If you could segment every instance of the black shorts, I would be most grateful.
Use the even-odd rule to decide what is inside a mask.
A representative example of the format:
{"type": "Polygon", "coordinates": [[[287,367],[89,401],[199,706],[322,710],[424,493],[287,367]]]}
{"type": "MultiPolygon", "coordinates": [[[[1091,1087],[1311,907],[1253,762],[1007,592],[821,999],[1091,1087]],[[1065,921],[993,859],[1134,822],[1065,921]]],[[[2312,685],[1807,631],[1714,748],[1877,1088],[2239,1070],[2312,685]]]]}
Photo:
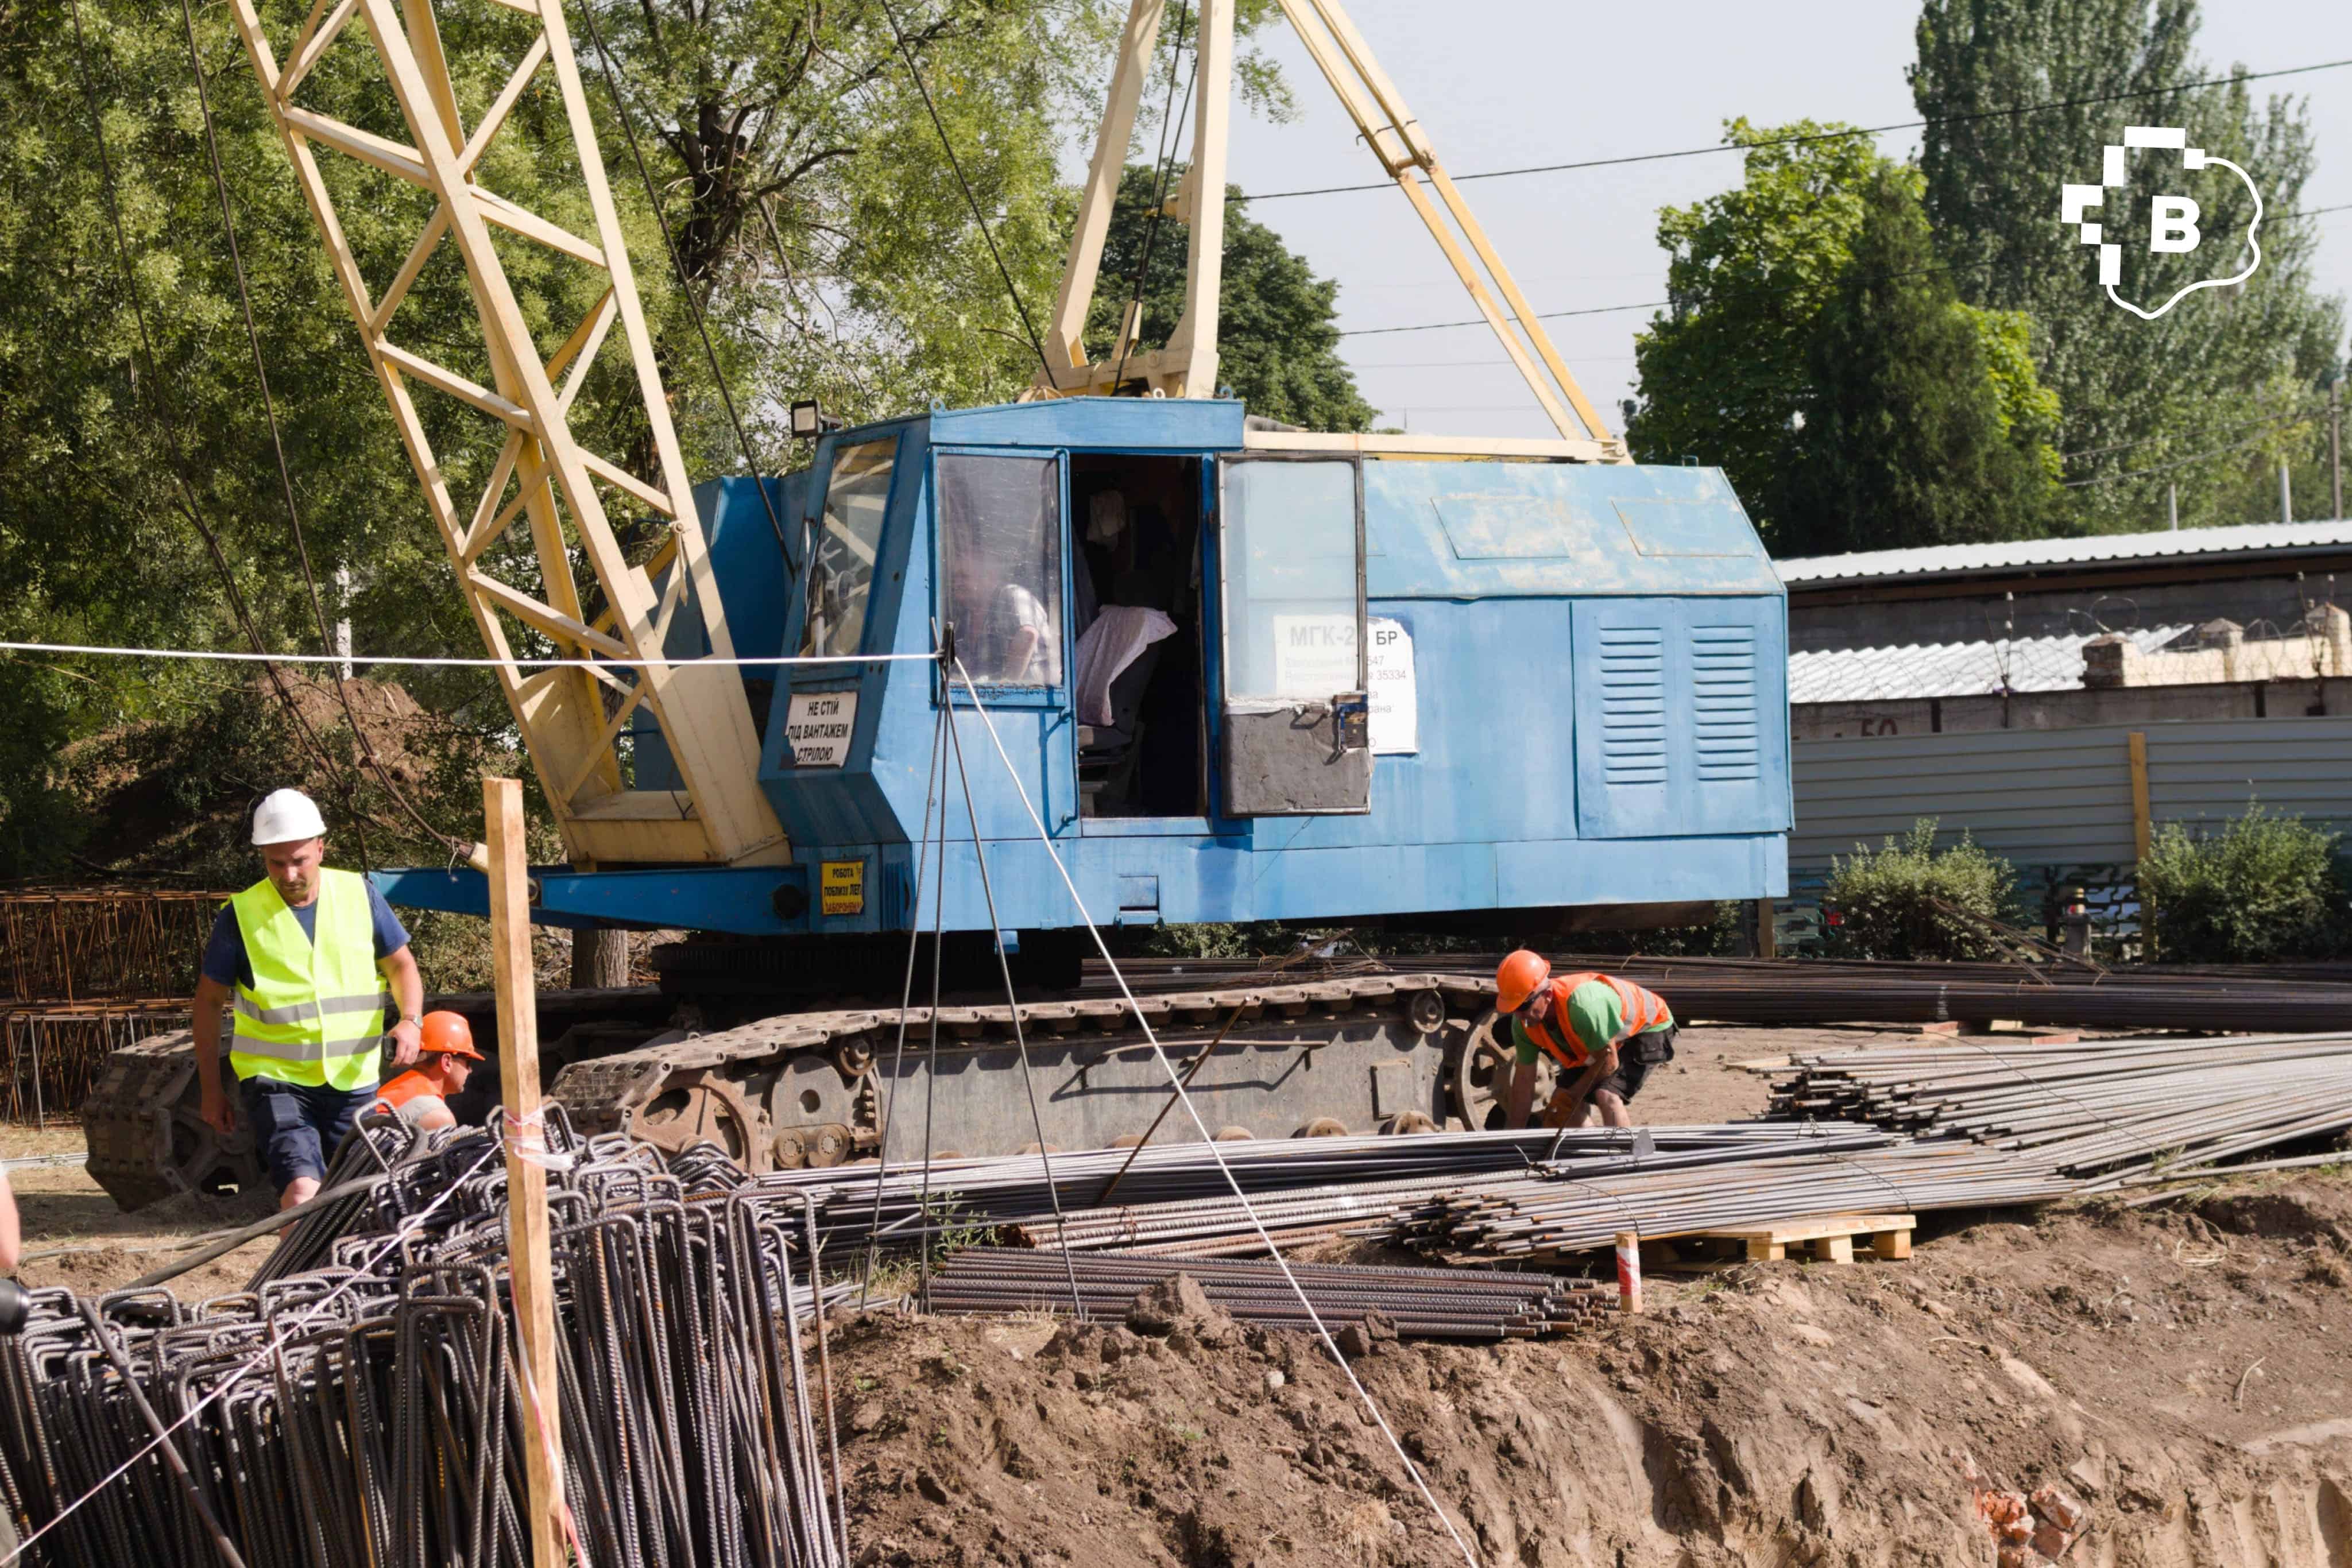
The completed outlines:
{"type": "Polygon", "coordinates": [[[1623,1103],[1633,1102],[1654,1067],[1673,1059],[1675,1029],[1671,1027],[1633,1036],[1619,1048],[1619,1066],[1594,1084],[1591,1093],[1612,1092],[1623,1103]]]}

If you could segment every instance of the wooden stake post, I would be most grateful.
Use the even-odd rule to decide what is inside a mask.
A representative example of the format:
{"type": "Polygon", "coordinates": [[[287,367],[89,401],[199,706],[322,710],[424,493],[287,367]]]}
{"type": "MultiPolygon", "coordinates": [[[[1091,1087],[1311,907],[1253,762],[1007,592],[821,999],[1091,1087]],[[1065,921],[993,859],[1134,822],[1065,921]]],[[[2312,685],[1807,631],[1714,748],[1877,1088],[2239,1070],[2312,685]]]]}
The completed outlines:
{"type": "Polygon", "coordinates": [[[530,903],[520,782],[512,779],[486,778],[483,786],[489,873],[489,906],[503,1107],[509,1114],[509,1244],[520,1353],[529,1375],[523,1391],[528,1430],[535,1437],[525,1445],[532,1560],[541,1568],[555,1568],[566,1561],[562,1520],[560,1406],[545,1170],[519,1152],[525,1144],[539,1145],[543,1138],[534,1120],[541,1106],[534,984],[530,952],[530,903]]]}

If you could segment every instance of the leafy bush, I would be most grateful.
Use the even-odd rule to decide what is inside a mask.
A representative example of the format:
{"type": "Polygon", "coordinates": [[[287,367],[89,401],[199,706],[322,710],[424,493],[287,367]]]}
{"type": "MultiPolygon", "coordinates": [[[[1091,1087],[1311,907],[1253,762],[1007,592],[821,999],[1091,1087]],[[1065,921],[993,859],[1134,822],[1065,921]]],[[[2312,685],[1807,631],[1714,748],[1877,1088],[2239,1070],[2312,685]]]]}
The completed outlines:
{"type": "Polygon", "coordinates": [[[2352,878],[2336,852],[2343,837],[2252,803],[2246,814],[2231,821],[2214,837],[2197,835],[2177,821],[2162,826],[2138,866],[2138,890],[2158,959],[2184,962],[2250,962],[2335,956],[2352,950],[2352,878]]]}
{"type": "Polygon", "coordinates": [[[1905,840],[1889,836],[1875,852],[1858,843],[1852,858],[1833,858],[1823,902],[1829,920],[1827,953],[1834,957],[1904,960],[1998,958],[2003,952],[1984,924],[2010,919],[2016,875],[2009,862],[1982,850],[1967,836],[1939,852],[1935,847],[1937,820],[1920,819],[1905,840]]]}

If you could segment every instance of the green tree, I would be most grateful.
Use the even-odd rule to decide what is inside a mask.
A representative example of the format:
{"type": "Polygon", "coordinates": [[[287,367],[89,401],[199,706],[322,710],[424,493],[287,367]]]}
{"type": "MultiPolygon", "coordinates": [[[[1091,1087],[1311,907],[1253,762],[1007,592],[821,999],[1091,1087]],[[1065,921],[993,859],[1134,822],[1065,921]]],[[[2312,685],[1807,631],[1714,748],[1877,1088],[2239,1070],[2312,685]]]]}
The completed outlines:
{"type": "MultiPolygon", "coordinates": [[[[1367,431],[1376,412],[1364,400],[1338,349],[1337,282],[1317,277],[1303,258],[1286,247],[1277,233],[1250,217],[1241,205],[1227,204],[1223,282],[1220,293],[1220,380],[1255,413],[1320,431],[1367,431]]],[[[1164,344],[1182,313],[1188,226],[1167,217],[1153,225],[1149,215],[1157,183],[1153,169],[1130,165],[1123,174],[1103,253],[1102,270],[1087,324],[1090,352],[1106,352],[1141,276],[1142,348],[1164,344]]],[[[1170,190],[1183,172],[1180,166],[1170,174],[1170,190]]]]}
{"type": "Polygon", "coordinates": [[[2032,423],[2005,406],[1985,350],[1988,338],[2015,347],[2022,323],[1986,319],[1958,303],[1948,275],[1937,265],[1909,171],[1882,170],[1873,177],[1848,268],[1809,336],[1802,423],[1773,502],[1783,548],[1797,555],[2030,537],[2045,530],[2056,486],[2032,423]]]}
{"type": "Polygon", "coordinates": [[[1766,129],[1738,119],[1726,125],[1726,142],[1748,147],[1741,185],[1690,206],[1661,209],[1657,241],[1669,256],[1667,290],[1673,304],[1635,341],[1642,403],[1629,424],[1628,440],[1639,461],[1673,464],[1689,457],[1723,468],[1771,543],[1778,525],[1766,499],[1787,456],[1793,419],[1806,392],[1805,350],[1814,320],[1846,267],[1863,215],[1863,188],[1882,162],[1867,135],[1847,127],[1807,120],[1766,129]],[[1801,135],[1822,140],[1771,145],[1757,144],[1801,135]]]}
{"type": "MultiPolygon", "coordinates": [[[[2301,207],[2315,153],[2305,109],[2286,97],[2258,104],[2242,81],[2189,90],[2165,90],[2217,75],[2195,52],[2198,0],[1924,0],[1910,85],[1927,126],[1921,149],[1927,210],[1966,300],[2032,318],[2040,378],[2060,396],[2076,526],[2095,530],[2163,527],[2166,484],[2179,484],[2184,527],[2275,517],[2275,465],[2284,456],[2294,465],[2299,495],[2323,495],[2324,423],[2315,418],[2316,390],[2341,363],[2341,302],[2315,294],[2309,267],[2319,236],[2313,222],[2282,216],[2301,207]],[[2153,323],[2117,308],[2096,285],[2094,255],[2051,215],[2062,183],[2097,181],[2103,145],[2118,142],[2127,123],[2185,127],[2189,141],[2247,167],[2263,193],[2263,264],[2244,287],[2198,293],[2153,323]],[[2063,101],[2078,106],[2028,114],[1994,113],[2010,106],[2063,101]]],[[[2225,170],[2187,174],[2160,153],[2134,153],[2132,187],[2112,192],[2099,214],[2109,238],[2125,241],[2121,297],[2153,306],[2188,282],[2231,269],[2252,208],[2242,184],[2225,170]],[[2205,242],[2193,256],[2147,253],[2146,198],[2161,186],[2196,197],[2205,242]]]]}
{"type": "MultiPolygon", "coordinates": [[[[209,525],[269,647],[318,649],[228,267],[178,9],[81,0],[89,82],[102,111],[126,234],[117,246],[70,15],[59,0],[40,0],[0,17],[0,567],[13,585],[0,609],[0,637],[178,646],[243,646],[195,520],[209,525]],[[127,248],[153,351],[151,364],[120,257],[127,248]]],[[[1010,396],[1035,364],[877,0],[824,8],[736,0],[719,6],[599,5],[596,19],[738,407],[750,413],[760,465],[776,468],[790,451],[767,421],[803,391],[860,416],[1010,396]]],[[[359,649],[471,655],[481,649],[226,13],[199,8],[198,27],[238,231],[307,538],[333,618],[350,618],[359,649]],[[349,568],[353,592],[337,602],[336,569],[349,568]]],[[[1095,83],[1109,0],[898,5],[908,45],[1033,312],[1048,301],[1068,214],[1053,154],[1095,83]]],[[[94,825],[59,757],[86,737],[157,725],[202,726],[236,681],[186,666],[24,659],[0,683],[0,876],[62,871],[94,825]]],[[[700,476],[742,465],[593,46],[574,17],[593,111],[690,469],[700,476]]],[[[486,184],[576,232],[591,231],[559,99],[542,73],[480,166],[486,184]]],[[[428,210],[417,193],[350,159],[321,158],[362,272],[380,284],[395,271],[428,210]]],[[[445,245],[400,309],[394,339],[485,384],[490,380],[463,275],[445,245]]],[[[463,116],[477,124],[519,55],[530,21],[488,6],[457,8],[440,18],[463,116]]],[[[595,277],[530,245],[501,248],[543,351],[551,351],[594,297],[595,277]]],[[[301,102],[398,141],[407,137],[356,30],[303,85],[301,102]]],[[[443,470],[461,495],[485,474],[498,433],[473,412],[428,392],[417,400],[443,470]]],[[[481,671],[410,675],[418,700],[478,739],[506,735],[504,704],[481,671]]],[[[631,382],[601,361],[581,395],[583,434],[602,453],[644,459],[631,382]]],[[[282,41],[301,23],[303,0],[265,0],[267,23],[282,41]]],[[[518,538],[496,546],[499,573],[529,585],[518,538]]],[[[337,769],[353,815],[377,814],[365,781],[337,769]]],[[[289,775],[317,766],[297,732],[276,758],[289,775]]]]}
{"type": "MultiPolygon", "coordinates": [[[[1792,475],[1803,447],[1821,448],[1824,435],[1801,436],[1820,399],[1818,338],[1825,312],[1856,280],[1856,247],[1873,214],[1887,203],[1916,204],[1916,179],[1876,152],[1868,136],[1849,127],[1810,121],[1761,129],[1739,119],[1727,126],[1727,141],[1749,148],[1740,186],[1689,207],[1662,210],[1658,240],[1669,254],[1670,309],[1636,340],[1642,401],[1628,436],[1642,461],[1673,463],[1690,457],[1725,468],[1772,549],[1798,554],[1819,531],[1790,513],[1792,475]]],[[[1972,407],[1990,398],[2000,433],[2045,471],[2055,465],[2048,446],[2058,412],[2025,351],[2031,324],[2015,313],[1976,312],[1954,303],[1935,256],[1907,255],[1899,275],[1880,280],[1907,299],[1919,290],[1936,291],[1979,345],[1972,382],[1952,394],[1972,407]]],[[[1937,476],[1923,473],[1916,483],[1933,487],[1937,476]]],[[[1980,524],[1979,538],[2001,531],[1980,524]]],[[[1885,543],[1914,542],[1897,533],[1885,543]]]]}

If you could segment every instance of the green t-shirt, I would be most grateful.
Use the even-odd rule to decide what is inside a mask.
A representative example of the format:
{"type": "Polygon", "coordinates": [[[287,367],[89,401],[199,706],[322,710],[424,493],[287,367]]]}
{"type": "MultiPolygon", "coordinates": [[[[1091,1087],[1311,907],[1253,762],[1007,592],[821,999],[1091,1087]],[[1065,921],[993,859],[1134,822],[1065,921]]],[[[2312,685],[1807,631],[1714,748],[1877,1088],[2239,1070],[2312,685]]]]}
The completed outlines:
{"type": "MultiPolygon", "coordinates": [[[[1592,1058],[1601,1056],[1623,1026],[1623,1004],[1615,988],[1601,980],[1587,980],[1570,992],[1563,1020],[1558,1008],[1547,1026],[1557,1037],[1562,1024],[1592,1058]]],[[[1510,1014],[1517,1062],[1530,1065],[1541,1059],[1543,1050],[1528,1030],[1522,1012],[1510,1014]]],[[[1672,1027],[1670,1019],[1640,1032],[1648,1033],[1672,1027]]]]}

